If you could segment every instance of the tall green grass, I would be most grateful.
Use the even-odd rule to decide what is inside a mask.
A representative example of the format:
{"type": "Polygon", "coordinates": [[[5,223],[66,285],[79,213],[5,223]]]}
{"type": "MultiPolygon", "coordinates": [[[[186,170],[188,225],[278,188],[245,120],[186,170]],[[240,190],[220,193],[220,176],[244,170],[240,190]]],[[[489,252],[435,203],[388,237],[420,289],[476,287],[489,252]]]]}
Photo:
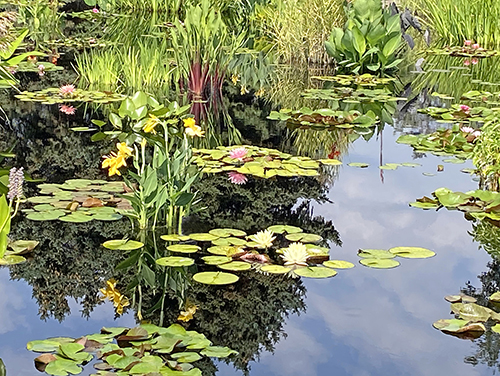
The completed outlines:
{"type": "Polygon", "coordinates": [[[464,40],[474,40],[484,47],[494,49],[500,49],[500,1],[496,0],[405,0],[404,4],[418,10],[425,23],[431,30],[434,41],[439,44],[446,45],[462,45],[464,40]]]}

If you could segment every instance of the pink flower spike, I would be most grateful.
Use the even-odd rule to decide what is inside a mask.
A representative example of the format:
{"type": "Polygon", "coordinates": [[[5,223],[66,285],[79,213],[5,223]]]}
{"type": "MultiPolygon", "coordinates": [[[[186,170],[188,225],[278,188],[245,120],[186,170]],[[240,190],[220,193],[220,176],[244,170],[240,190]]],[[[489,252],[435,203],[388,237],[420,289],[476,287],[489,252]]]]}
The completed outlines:
{"type": "Polygon", "coordinates": [[[479,49],[479,47],[480,47],[478,43],[476,43],[471,46],[473,49],[479,49]]]}
{"type": "Polygon", "coordinates": [[[67,115],[74,115],[76,110],[73,106],[63,105],[61,105],[60,108],[60,112],[65,113],[67,115]]]}
{"type": "Polygon", "coordinates": [[[248,149],[244,148],[246,147],[241,147],[231,150],[229,153],[230,158],[235,159],[242,160],[248,153],[248,149]]]}
{"type": "Polygon", "coordinates": [[[470,46],[472,44],[472,40],[465,40],[464,43],[465,46],[470,46]]]}
{"type": "Polygon", "coordinates": [[[99,10],[98,9],[94,7],[92,10],[93,13],[99,13],[99,10]]]}
{"type": "Polygon", "coordinates": [[[229,181],[234,184],[241,185],[246,183],[248,179],[247,178],[245,175],[234,171],[231,171],[228,173],[229,181]]]}
{"type": "Polygon", "coordinates": [[[472,58],[471,63],[474,65],[478,64],[478,59],[476,58],[472,58]]]}
{"type": "Polygon", "coordinates": [[[74,93],[75,89],[76,89],[74,85],[70,84],[69,85],[65,85],[60,88],[59,90],[59,94],[63,96],[70,96],[74,93]]]}
{"type": "Polygon", "coordinates": [[[467,66],[471,65],[470,64],[470,60],[469,59],[465,59],[464,61],[464,65],[467,66]]]}
{"type": "Polygon", "coordinates": [[[466,105],[460,105],[460,110],[466,113],[468,113],[470,111],[470,107],[466,105]]]}

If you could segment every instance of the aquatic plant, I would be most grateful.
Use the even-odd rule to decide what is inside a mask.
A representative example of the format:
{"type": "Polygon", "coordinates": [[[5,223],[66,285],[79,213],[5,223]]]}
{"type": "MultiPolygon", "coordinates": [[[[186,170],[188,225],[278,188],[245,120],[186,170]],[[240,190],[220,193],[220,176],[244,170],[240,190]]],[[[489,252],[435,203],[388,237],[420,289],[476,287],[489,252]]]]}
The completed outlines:
{"type": "Polygon", "coordinates": [[[239,173],[235,171],[231,171],[229,172],[228,173],[228,178],[231,183],[239,185],[245,184],[248,180],[248,178],[243,174],[239,173]]]}
{"type": "Polygon", "coordinates": [[[17,98],[23,101],[40,102],[47,104],[53,104],[73,102],[111,103],[112,102],[124,101],[125,96],[117,93],[112,93],[96,91],[89,91],[71,88],[72,85],[68,85],[64,87],[64,92],[61,92],[61,88],[50,88],[34,92],[23,91],[16,95],[17,98]]]}
{"type": "Polygon", "coordinates": [[[333,28],[330,38],[325,42],[326,52],[336,60],[339,71],[348,73],[361,74],[370,71],[384,75],[395,71],[403,59],[396,58],[403,41],[399,14],[392,15],[389,9],[383,9],[380,0],[357,0],[349,3],[347,12],[348,20],[343,29],[337,27],[333,28]]]}
{"type": "Polygon", "coordinates": [[[497,114],[497,117],[485,123],[472,154],[473,163],[477,167],[479,174],[485,181],[486,186],[493,190],[500,190],[500,166],[499,162],[500,152],[500,138],[499,134],[500,126],[500,122],[497,114]]]}
{"type": "Polygon", "coordinates": [[[281,256],[285,262],[284,266],[291,265],[307,266],[307,261],[309,254],[305,245],[301,243],[291,243],[283,252],[281,256]]]}
{"type": "Polygon", "coordinates": [[[251,240],[256,243],[258,248],[266,248],[266,249],[272,246],[275,239],[273,231],[266,229],[267,230],[257,232],[255,235],[250,236],[251,240]]]}
{"type": "Polygon", "coordinates": [[[112,302],[118,315],[122,315],[124,307],[126,307],[130,305],[129,299],[125,296],[120,293],[116,288],[117,282],[113,279],[109,279],[111,280],[106,281],[106,287],[99,290],[104,295],[100,298],[103,300],[109,299],[112,302]]]}
{"type": "Polygon", "coordinates": [[[420,259],[429,258],[435,256],[435,252],[421,247],[411,247],[406,246],[402,247],[394,247],[388,250],[376,249],[362,249],[358,250],[358,255],[360,258],[359,263],[367,267],[379,269],[388,269],[398,267],[401,263],[393,258],[398,257],[412,259],[420,259]]]}

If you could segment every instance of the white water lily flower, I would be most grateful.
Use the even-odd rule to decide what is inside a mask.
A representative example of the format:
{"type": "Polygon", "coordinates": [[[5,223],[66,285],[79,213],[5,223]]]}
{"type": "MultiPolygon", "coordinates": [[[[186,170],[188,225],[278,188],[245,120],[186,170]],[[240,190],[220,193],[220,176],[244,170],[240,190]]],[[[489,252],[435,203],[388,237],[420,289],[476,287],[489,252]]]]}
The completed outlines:
{"type": "Polygon", "coordinates": [[[285,265],[298,265],[307,266],[307,259],[309,256],[307,249],[305,245],[301,243],[292,243],[284,252],[282,256],[281,256],[285,262],[285,265]]]}
{"type": "Polygon", "coordinates": [[[273,237],[274,232],[266,229],[267,230],[257,232],[256,234],[249,237],[253,242],[257,243],[259,249],[260,248],[268,248],[272,246],[272,242],[274,241],[276,237],[273,237]]]}

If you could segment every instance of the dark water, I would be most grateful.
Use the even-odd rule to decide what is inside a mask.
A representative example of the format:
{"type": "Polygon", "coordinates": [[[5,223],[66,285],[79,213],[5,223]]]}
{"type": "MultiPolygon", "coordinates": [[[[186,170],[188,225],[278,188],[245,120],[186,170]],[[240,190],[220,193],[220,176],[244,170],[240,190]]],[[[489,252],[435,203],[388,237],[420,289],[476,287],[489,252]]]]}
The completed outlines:
{"type": "MultiPolygon", "coordinates": [[[[383,181],[378,166],[380,155],[380,139],[373,137],[368,143],[361,139],[351,145],[332,187],[327,194],[332,203],[313,204],[314,213],[332,221],[340,236],[342,247],[331,244],[331,259],[347,260],[357,264],[353,270],[340,270],[336,277],[326,280],[301,279],[308,291],[304,300],[307,309],[299,315],[291,314],[284,322],[285,333],[274,346],[274,352],[262,351],[258,362],[250,361],[251,375],[491,375],[497,367],[495,353],[496,336],[486,345],[445,335],[433,328],[432,323],[442,318],[450,318],[449,305],[442,297],[457,293],[470,281],[474,286],[481,286],[476,276],[487,271],[491,257],[471,239],[472,224],[456,211],[425,211],[409,207],[408,203],[443,186],[462,191],[477,189],[477,185],[468,174],[461,173],[460,169],[471,166],[469,162],[462,165],[442,163],[443,158],[430,155],[415,161],[423,165],[415,168],[401,167],[383,172],[383,181]],[[387,248],[404,245],[427,247],[438,254],[430,259],[418,260],[402,259],[400,267],[390,270],[378,270],[366,268],[358,264],[357,249],[362,248],[387,248]],[[477,357],[478,366],[465,363],[480,352],[489,359],[492,367],[481,364],[481,356],[477,357]],[[362,169],[346,166],[350,162],[368,162],[370,167],[362,169]],[[437,164],[444,164],[446,171],[437,173],[437,164]],[[422,172],[436,173],[433,177],[423,176],[422,172]]],[[[5,361],[8,376],[37,375],[33,365],[34,354],[24,349],[29,340],[58,336],[76,337],[96,332],[103,326],[135,326],[136,320],[130,312],[116,321],[111,303],[99,304],[87,319],[80,316],[81,305],[69,298],[70,314],[61,322],[49,317],[45,322],[40,319],[38,306],[32,298],[32,287],[22,280],[10,280],[8,268],[1,268],[0,277],[0,357],[5,361]]],[[[390,126],[383,131],[383,162],[412,162],[411,147],[394,143],[397,135],[390,126]]],[[[256,311],[235,318],[235,326],[259,321],[264,312],[256,311]]],[[[220,361],[218,375],[234,375],[243,373],[220,361]]],[[[222,336],[223,345],[237,347],[236,339],[222,336]]],[[[88,365],[83,375],[93,373],[88,365]]]]}

